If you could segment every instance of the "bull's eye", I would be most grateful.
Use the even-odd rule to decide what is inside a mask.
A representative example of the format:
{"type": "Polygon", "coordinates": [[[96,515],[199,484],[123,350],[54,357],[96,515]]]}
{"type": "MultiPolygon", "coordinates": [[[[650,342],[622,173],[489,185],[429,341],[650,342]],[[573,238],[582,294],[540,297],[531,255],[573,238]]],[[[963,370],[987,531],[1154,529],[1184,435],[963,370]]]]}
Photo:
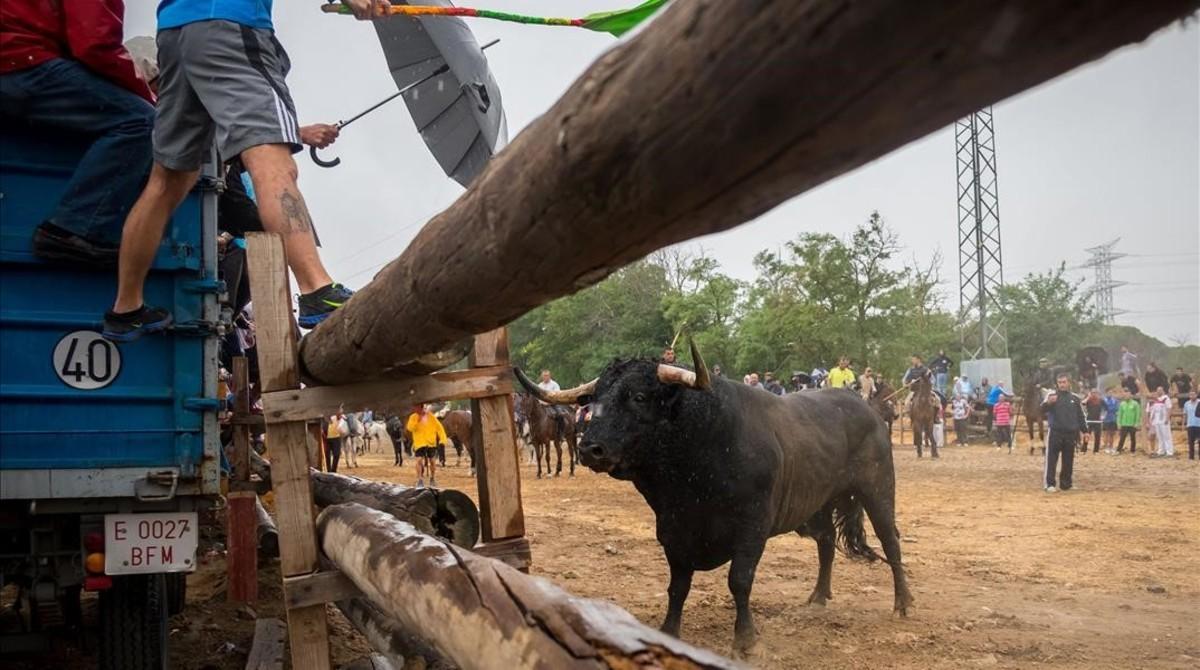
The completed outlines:
{"type": "Polygon", "coordinates": [[[634,401],[639,403],[643,403],[648,399],[644,393],[638,392],[633,397],[634,401]]]}

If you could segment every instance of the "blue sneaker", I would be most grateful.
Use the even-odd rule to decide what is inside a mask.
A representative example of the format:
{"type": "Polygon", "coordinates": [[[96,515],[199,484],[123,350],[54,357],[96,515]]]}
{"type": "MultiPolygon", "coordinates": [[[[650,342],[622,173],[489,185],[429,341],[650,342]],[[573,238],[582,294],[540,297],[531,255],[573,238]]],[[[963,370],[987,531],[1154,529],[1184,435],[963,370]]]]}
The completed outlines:
{"type": "Polygon", "coordinates": [[[174,322],[170,313],[164,309],[144,305],[135,311],[123,313],[118,313],[107,311],[104,318],[102,335],[105,339],[120,343],[126,343],[135,341],[145,334],[164,331],[174,322]]]}
{"type": "Polygon", "coordinates": [[[309,294],[304,294],[299,297],[299,315],[298,322],[300,327],[310,329],[315,327],[345,303],[354,293],[342,285],[336,282],[325,286],[309,294]]]}

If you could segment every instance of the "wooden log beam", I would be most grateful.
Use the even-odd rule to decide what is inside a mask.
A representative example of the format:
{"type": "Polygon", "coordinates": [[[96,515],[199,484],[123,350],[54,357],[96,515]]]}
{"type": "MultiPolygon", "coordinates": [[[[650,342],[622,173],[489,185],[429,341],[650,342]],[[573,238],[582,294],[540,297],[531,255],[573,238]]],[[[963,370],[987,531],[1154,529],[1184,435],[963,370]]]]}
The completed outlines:
{"type": "Polygon", "coordinates": [[[407,413],[415,404],[460,399],[470,399],[509,394],[513,392],[511,369],[507,366],[492,366],[478,369],[436,373],[421,377],[348,384],[337,386],[319,386],[287,390],[263,394],[264,416],[269,423],[314,419],[335,414],[340,408],[349,413],[369,408],[376,410],[403,410],[407,413]]]}
{"type": "MultiPolygon", "coordinates": [[[[453,666],[445,661],[444,657],[426,642],[414,636],[363,597],[339,601],[335,604],[352,626],[364,636],[375,650],[396,661],[398,667],[406,667],[404,661],[410,657],[419,656],[426,660],[426,667],[444,668],[453,666]]],[[[456,634],[448,631],[444,634],[456,634]]]]}
{"type": "Polygon", "coordinates": [[[281,620],[274,618],[262,618],[255,621],[255,632],[251,649],[245,666],[246,670],[283,670],[283,657],[286,647],[287,628],[281,620]]]}
{"type": "Polygon", "coordinates": [[[277,526],[263,505],[260,497],[255,496],[256,528],[258,559],[261,560],[279,557],[279,543],[277,526]]]}
{"type": "Polygon", "coordinates": [[[301,355],[307,373],[327,385],[369,379],[393,365],[508,322],[539,305],[592,284],[655,249],[745,223],[789,199],[989,105],[1150,35],[1155,30],[1198,9],[1200,0],[983,0],[965,3],[911,2],[904,0],[762,2],[758,0],[697,0],[671,3],[645,30],[601,56],[559,101],[502,151],[459,199],[422,229],[402,255],[302,342],[301,355]]]}
{"type": "Polygon", "coordinates": [[[315,503],[321,507],[346,503],[358,503],[393,516],[414,526],[422,532],[444,538],[459,546],[470,548],[479,540],[480,522],[478,509],[470,497],[458,491],[449,489],[411,488],[400,485],[370,481],[340,474],[312,471],[311,477],[315,503]]]}
{"type": "Polygon", "coordinates": [[[230,602],[252,603],[257,601],[258,590],[257,555],[257,532],[258,520],[255,509],[257,494],[252,491],[231,491],[227,496],[226,562],[227,574],[227,596],[230,602]]]}
{"type": "Polygon", "coordinates": [[[682,669],[739,667],[736,663],[648,627],[612,603],[573,597],[545,579],[529,576],[501,563],[421,533],[410,525],[360,504],[329,506],[318,516],[318,530],[325,555],[360,588],[366,598],[409,633],[430,641],[460,668],[555,669],[664,667],[682,669]]]}

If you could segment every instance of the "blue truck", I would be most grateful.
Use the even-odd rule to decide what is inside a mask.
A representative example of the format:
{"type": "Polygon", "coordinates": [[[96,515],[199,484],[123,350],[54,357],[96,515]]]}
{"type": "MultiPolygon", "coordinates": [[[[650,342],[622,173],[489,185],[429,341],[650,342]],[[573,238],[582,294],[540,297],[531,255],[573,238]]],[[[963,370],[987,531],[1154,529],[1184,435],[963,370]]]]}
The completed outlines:
{"type": "Polygon", "coordinates": [[[171,331],[119,346],[100,338],[101,316],[115,294],[115,271],[43,263],[31,253],[31,234],[53,209],[90,140],[11,125],[0,132],[0,592],[14,594],[21,624],[16,634],[0,635],[0,651],[35,651],[56,628],[82,629],[81,595],[98,591],[98,655],[100,667],[128,670],[166,666],[167,614],[182,607],[185,574],[195,569],[198,535],[197,512],[219,500],[218,343],[222,318],[217,267],[215,170],[211,170],[173,216],[147,283],[147,302],[170,307],[177,323],[171,331]]]}

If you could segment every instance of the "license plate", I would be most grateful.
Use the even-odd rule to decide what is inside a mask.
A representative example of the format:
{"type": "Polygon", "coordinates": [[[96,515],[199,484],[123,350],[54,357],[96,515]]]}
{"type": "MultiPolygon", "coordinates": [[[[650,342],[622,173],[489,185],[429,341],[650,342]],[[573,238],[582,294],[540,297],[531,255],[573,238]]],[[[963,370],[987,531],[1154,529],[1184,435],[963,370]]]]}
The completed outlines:
{"type": "Polygon", "coordinates": [[[189,572],[195,569],[198,536],[197,513],[114,514],[105,516],[105,572],[110,575],[171,572],[189,572]]]}

